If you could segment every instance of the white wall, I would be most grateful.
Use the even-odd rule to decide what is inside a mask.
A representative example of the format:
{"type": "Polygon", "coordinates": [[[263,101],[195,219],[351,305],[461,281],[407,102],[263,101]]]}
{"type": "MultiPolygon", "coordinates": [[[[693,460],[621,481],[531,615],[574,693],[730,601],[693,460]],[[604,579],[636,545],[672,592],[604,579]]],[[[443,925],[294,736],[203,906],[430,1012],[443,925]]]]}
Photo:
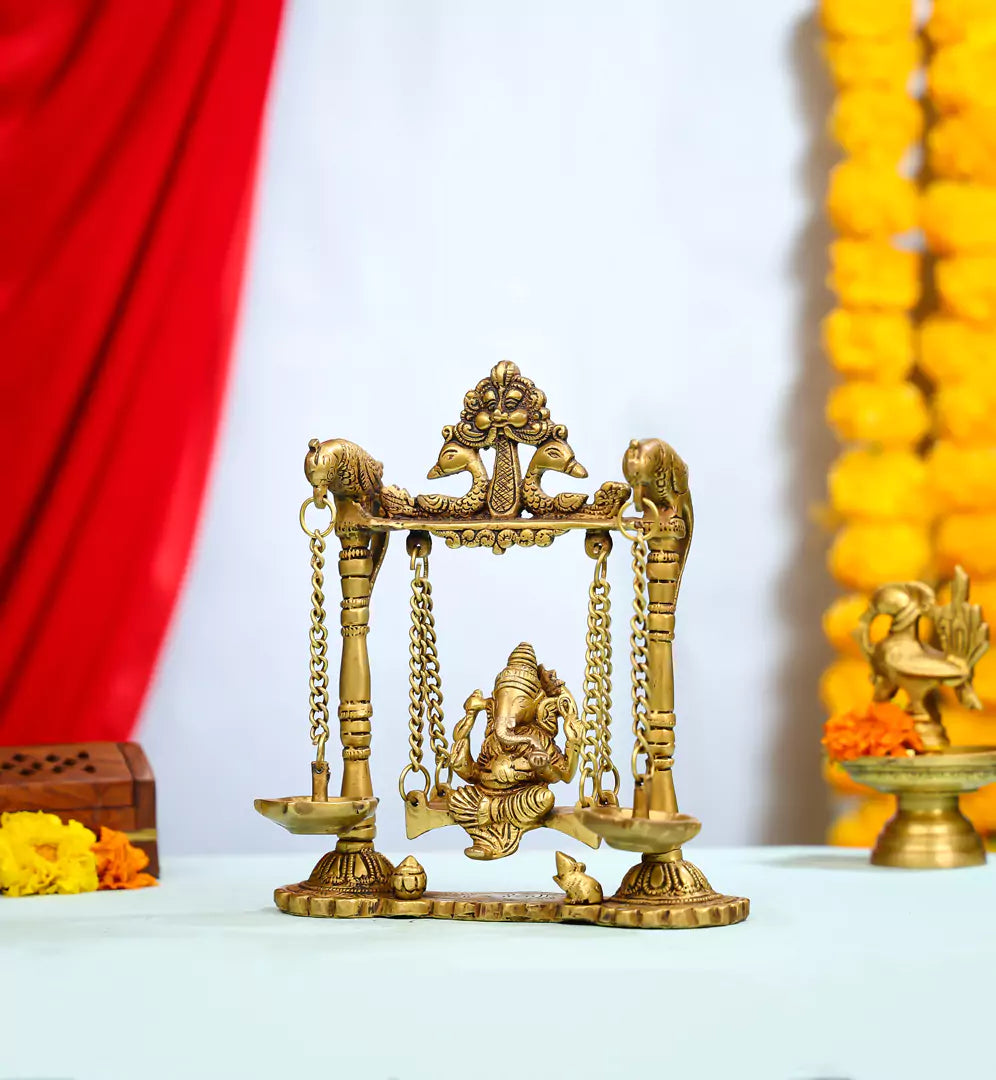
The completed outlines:
{"type": "MultiPolygon", "coordinates": [[[[810,333],[823,259],[812,223],[813,133],[807,107],[808,0],[691,5],[644,2],[298,2],[289,11],[275,85],[256,234],[230,405],[196,556],[139,734],[157,771],[163,849],[173,852],[311,849],[322,844],[290,837],[253,813],[252,798],[308,791],[307,687],[308,549],[296,516],[307,489],[301,466],[309,437],[349,436],[385,461],[387,480],[426,491],[442,425],[456,420],[464,392],[503,357],[539,383],[595,483],[618,476],[621,454],[631,436],[663,435],[690,463],[698,524],[679,608],[677,785],[682,808],[704,819],[703,844],[817,838],[822,811],[816,694],[823,541],[806,530],[806,504],[816,498],[826,450],[820,413],[822,364],[799,346],[810,333]]],[[[577,534],[544,551],[449,551],[439,541],[432,562],[449,724],[471,688],[488,685],[511,647],[523,637],[580,692],[588,563],[577,534]]],[[[407,850],[395,782],[406,751],[408,559],[396,541],[375,591],[370,645],[374,683],[374,774],[382,848],[407,850]]],[[[612,572],[619,644],[616,743],[623,766],[629,758],[625,625],[630,597],[627,552],[617,545],[612,572]]],[[[415,844],[463,846],[448,829],[415,844]]],[[[534,833],[527,845],[550,845],[553,837],[534,833]]],[[[338,614],[333,561],[331,616],[338,614]]]]}

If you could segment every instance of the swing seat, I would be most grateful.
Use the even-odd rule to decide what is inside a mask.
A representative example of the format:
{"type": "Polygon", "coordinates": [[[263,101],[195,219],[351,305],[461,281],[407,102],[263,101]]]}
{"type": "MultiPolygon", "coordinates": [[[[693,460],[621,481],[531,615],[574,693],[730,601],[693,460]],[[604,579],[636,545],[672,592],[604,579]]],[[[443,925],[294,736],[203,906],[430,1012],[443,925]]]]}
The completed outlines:
{"type": "Polygon", "coordinates": [[[646,853],[663,853],[677,848],[698,834],[702,823],[690,815],[650,810],[646,816],[635,816],[632,809],[609,806],[584,808],[578,812],[585,827],[604,839],[609,846],[626,851],[646,853]]]}
{"type": "MultiPolygon", "coordinates": [[[[406,836],[411,840],[431,830],[458,824],[450,814],[444,797],[429,799],[423,791],[413,791],[406,797],[405,808],[406,836]]],[[[597,849],[601,843],[601,836],[582,819],[580,810],[576,807],[556,807],[535,827],[553,829],[576,839],[590,847],[597,849]]]]}
{"type": "Polygon", "coordinates": [[[310,795],[273,799],[255,799],[254,806],[257,812],[295,834],[316,835],[333,835],[362,823],[373,815],[378,804],[378,799],[373,797],[359,798],[332,797],[325,801],[314,800],[310,795]]]}

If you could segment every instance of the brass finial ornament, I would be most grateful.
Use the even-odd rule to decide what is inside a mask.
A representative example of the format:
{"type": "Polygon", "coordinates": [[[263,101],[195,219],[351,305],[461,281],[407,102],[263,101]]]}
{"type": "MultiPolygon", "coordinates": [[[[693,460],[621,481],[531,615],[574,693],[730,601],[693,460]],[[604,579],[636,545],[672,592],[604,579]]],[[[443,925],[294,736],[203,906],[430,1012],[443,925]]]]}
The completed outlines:
{"type": "Polygon", "coordinates": [[[632,440],[623,458],[624,481],[607,481],[592,495],[570,492],[550,496],[541,487],[544,473],[555,470],[580,480],[588,476],[569,443],[567,427],[552,420],[544,392],[505,360],[466,395],[458,420],[442,429],[442,446],[428,479],[467,472],[470,489],[463,495],[418,494],[383,483],[383,466],[360,447],[343,439],[309,442],[304,471],[313,491],[299,514],[312,551],[311,701],[312,792],[307,796],[255,801],[257,811],[293,832],[338,835],[337,847],[319,860],[307,881],[275,889],[276,906],[291,914],[330,917],[389,916],[564,922],[651,928],[687,928],[737,923],[748,917],[749,901],[715,892],[699,869],[683,858],[681,845],[697,835],[701,823],[678,810],[673,779],[675,714],[672,649],[676,600],[694,525],[687,467],[674,450],[660,439],[632,440]],[[579,530],[595,569],[589,586],[583,704],[525,640],[513,645],[488,694],[475,688],[464,701],[462,716],[447,738],[429,564],[433,536],[452,548],[549,547],[555,538],[579,530]],[[404,532],[412,571],[409,646],[408,758],[398,779],[409,840],[440,827],[462,829],[469,859],[495,860],[514,855],[527,831],[550,828],[597,849],[602,842],[643,856],[608,898],[585,864],[560,851],[556,855],[558,893],[446,893],[429,891],[425,870],[412,855],[395,867],[374,847],[376,799],[371,784],[371,683],[367,644],[370,594],[392,533],[404,532]],[[630,623],[632,807],[620,806],[621,776],[613,758],[611,605],[607,566],[616,532],[631,544],[634,591],[630,623]],[[341,634],[338,716],[343,771],[339,796],[330,796],[327,760],[329,682],[323,585],[325,538],[334,531],[340,542],[341,634]],[[577,797],[559,805],[556,792],[576,779],[577,797]],[[331,513],[326,527],[308,525],[310,509],[331,513]],[[522,443],[532,450],[524,475],[518,456],[522,443]],[[493,450],[492,472],[481,456],[493,450]]]}
{"type": "Polygon", "coordinates": [[[880,833],[870,860],[877,865],[918,869],[939,869],[981,865],[987,860],[982,839],[959,809],[959,796],[996,781],[996,747],[952,747],[941,718],[937,692],[942,686],[951,689],[965,708],[982,708],[972,684],[974,667],[989,647],[989,630],[978,605],[969,604],[969,577],[959,566],[951,583],[949,603],[939,604],[931,587],[919,582],[889,584],[877,589],[855,635],[871,667],[874,703],[889,702],[902,690],[908,700],[905,708],[916,745],[894,756],[864,755],[840,762],[853,780],[897,797],[897,811],[880,833]],[[872,623],[882,615],[889,620],[884,637],[873,642],[872,623]],[[926,625],[932,626],[932,640],[923,640],[926,625]]]}

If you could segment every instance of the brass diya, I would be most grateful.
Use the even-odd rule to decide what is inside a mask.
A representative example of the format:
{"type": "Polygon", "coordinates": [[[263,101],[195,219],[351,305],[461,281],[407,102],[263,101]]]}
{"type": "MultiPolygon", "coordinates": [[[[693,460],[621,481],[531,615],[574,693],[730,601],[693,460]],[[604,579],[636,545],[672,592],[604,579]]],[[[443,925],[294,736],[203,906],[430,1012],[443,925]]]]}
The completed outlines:
{"type": "Polygon", "coordinates": [[[255,801],[257,811],[294,832],[333,833],[340,839],[303,882],[275,889],[276,906],[290,914],[332,917],[390,916],[572,922],[647,928],[727,925],[747,918],[749,901],[717,893],[681,850],[702,825],[678,810],[673,779],[675,712],[672,650],[676,600],[694,525],[686,465],[661,439],[632,440],[624,454],[623,480],[605,481],[593,495],[569,492],[551,496],[541,486],[545,472],[587,477],[569,444],[567,427],[552,421],[545,394],[512,363],[500,363],[467,394],[457,423],[443,428],[441,451],[428,479],[466,473],[471,484],[465,495],[418,494],[383,483],[383,464],[346,439],[311,440],[304,469],[312,490],[299,515],[312,549],[311,736],[316,750],[310,796],[255,801]],[[540,663],[527,640],[513,646],[489,693],[473,689],[450,736],[446,732],[429,563],[433,536],[452,548],[548,548],[557,537],[579,530],[595,569],[587,593],[586,666],[582,707],[554,670],[540,663]],[[410,840],[442,826],[462,828],[471,860],[495,860],[515,854],[525,833],[547,827],[597,849],[601,843],[643,855],[608,899],[583,863],[560,851],[556,857],[558,893],[444,893],[427,891],[426,872],[411,855],[396,867],[374,847],[376,802],[371,785],[371,678],[367,646],[370,597],[392,533],[404,532],[412,572],[409,647],[408,758],[398,781],[410,840]],[[606,568],[616,532],[631,544],[634,592],[629,636],[633,799],[630,808],[619,806],[621,779],[613,758],[611,600],[606,568]],[[342,761],[341,794],[328,796],[329,681],[324,586],[325,538],[334,530],[341,544],[338,566],[341,590],[338,722],[342,761]],[[575,803],[557,806],[554,787],[577,780],[575,803]],[[306,524],[310,507],[331,514],[325,529],[306,524]],[[520,445],[533,451],[523,474],[519,458],[520,445]],[[476,750],[470,740],[483,716],[483,732],[476,750]],[[492,472],[481,456],[493,450],[492,472]]]}
{"type": "Polygon", "coordinates": [[[897,797],[897,811],[882,829],[870,858],[875,865],[920,869],[940,869],[981,865],[987,860],[983,840],[959,809],[959,796],[996,781],[996,747],[951,747],[940,713],[936,694],[940,686],[952,688],[964,706],[977,709],[982,707],[972,684],[975,665],[988,648],[989,632],[979,607],[968,602],[970,582],[959,566],[952,582],[950,603],[939,606],[931,588],[919,582],[886,585],[875,593],[856,635],[871,666],[875,701],[888,701],[902,688],[910,700],[906,708],[926,750],[904,757],[862,757],[840,763],[855,781],[897,797]],[[870,625],[879,614],[891,617],[885,639],[872,644],[870,625]],[[930,619],[938,648],[921,640],[921,621],[930,619]]]}

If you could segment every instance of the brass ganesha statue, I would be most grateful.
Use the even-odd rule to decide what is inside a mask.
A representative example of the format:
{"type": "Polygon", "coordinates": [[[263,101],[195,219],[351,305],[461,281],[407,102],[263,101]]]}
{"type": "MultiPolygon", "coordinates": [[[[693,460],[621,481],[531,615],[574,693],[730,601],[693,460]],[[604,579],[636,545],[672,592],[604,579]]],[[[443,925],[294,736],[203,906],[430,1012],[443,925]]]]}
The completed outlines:
{"type": "Polygon", "coordinates": [[[476,689],[465,702],[465,715],[455,726],[450,761],[454,772],[468,784],[452,789],[447,798],[447,809],[454,822],[462,826],[474,842],[464,853],[474,859],[495,859],[514,854],[524,833],[540,826],[556,804],[550,783],[571,781],[576,773],[583,730],[574,698],[554,672],[538,665],[532,645],[522,642],[510,653],[506,667],[496,677],[492,696],[486,698],[476,689]],[[481,711],[487,716],[481,749],[475,759],[470,748],[470,732],[481,711]],[[562,722],[565,742],[563,751],[554,741],[562,722]]]}

